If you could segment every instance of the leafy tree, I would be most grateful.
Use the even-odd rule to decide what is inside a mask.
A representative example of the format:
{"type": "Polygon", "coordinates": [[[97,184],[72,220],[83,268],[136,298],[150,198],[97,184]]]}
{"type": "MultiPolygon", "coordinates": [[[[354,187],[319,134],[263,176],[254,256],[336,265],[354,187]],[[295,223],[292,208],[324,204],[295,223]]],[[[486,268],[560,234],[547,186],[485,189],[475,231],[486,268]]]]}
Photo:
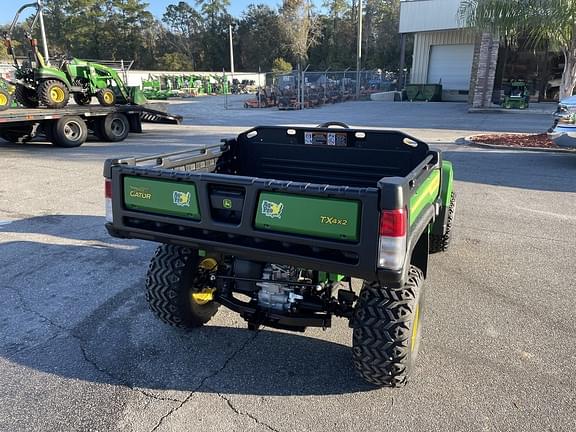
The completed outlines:
{"type": "Polygon", "coordinates": [[[188,57],[188,63],[192,65],[191,70],[194,70],[194,66],[200,59],[201,46],[199,41],[203,31],[202,16],[186,2],[181,1],[176,5],[169,5],[166,10],[163,16],[162,21],[167,25],[171,35],[164,40],[173,47],[178,53],[188,57]]]}
{"type": "Polygon", "coordinates": [[[280,28],[285,40],[286,47],[290,52],[296,61],[301,64],[307,61],[309,56],[309,49],[318,44],[320,36],[320,23],[318,17],[314,12],[312,3],[308,0],[284,0],[280,13],[281,18],[280,23],[280,28]]]}
{"type": "Polygon", "coordinates": [[[161,70],[176,71],[190,71],[194,70],[193,65],[189,57],[182,53],[177,52],[173,52],[164,54],[159,60],[159,67],[161,70]]]}
{"type": "Polygon", "coordinates": [[[201,14],[205,22],[204,32],[201,36],[201,41],[204,53],[203,68],[214,71],[220,71],[225,67],[229,67],[228,62],[228,50],[229,36],[228,38],[229,25],[236,23],[227,10],[230,3],[229,0],[196,0],[197,5],[200,6],[201,14]]]}
{"type": "Polygon", "coordinates": [[[275,58],[272,64],[272,70],[274,73],[291,72],[293,69],[292,64],[288,62],[282,58],[275,58]]]}
{"type": "Polygon", "coordinates": [[[576,86],[576,3],[572,0],[556,0],[552,1],[536,0],[463,0],[460,5],[459,14],[463,23],[483,31],[487,31],[506,37],[513,37],[519,34],[526,34],[534,45],[547,41],[551,49],[556,49],[562,52],[565,60],[560,89],[560,99],[572,95],[576,86]]]}
{"type": "Polygon", "coordinates": [[[265,5],[260,4],[258,5],[250,5],[244,12],[238,24],[238,28],[236,40],[238,44],[238,48],[236,51],[239,62],[244,69],[251,70],[258,70],[259,66],[262,70],[269,70],[272,66],[274,59],[282,55],[282,47],[278,13],[273,9],[265,5]]]}

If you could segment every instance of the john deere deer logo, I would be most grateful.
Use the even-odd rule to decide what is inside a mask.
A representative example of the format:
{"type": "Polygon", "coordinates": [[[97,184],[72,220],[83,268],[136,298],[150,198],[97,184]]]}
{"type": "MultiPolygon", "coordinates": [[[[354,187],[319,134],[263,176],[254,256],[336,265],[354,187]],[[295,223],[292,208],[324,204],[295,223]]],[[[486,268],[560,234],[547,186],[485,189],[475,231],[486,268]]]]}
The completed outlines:
{"type": "Polygon", "coordinates": [[[190,207],[190,203],[191,193],[189,192],[184,192],[174,191],[173,194],[173,203],[178,206],[181,207],[190,207]]]}
{"type": "Polygon", "coordinates": [[[284,206],[283,203],[276,203],[266,200],[265,199],[262,203],[262,214],[268,217],[281,219],[281,217],[284,206]]]}

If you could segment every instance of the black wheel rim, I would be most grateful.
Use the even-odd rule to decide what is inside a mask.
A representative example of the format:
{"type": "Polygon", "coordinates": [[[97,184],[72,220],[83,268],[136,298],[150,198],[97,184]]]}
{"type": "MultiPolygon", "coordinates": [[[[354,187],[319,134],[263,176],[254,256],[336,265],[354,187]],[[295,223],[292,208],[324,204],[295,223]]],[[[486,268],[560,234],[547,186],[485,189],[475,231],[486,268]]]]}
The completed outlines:
{"type": "Polygon", "coordinates": [[[126,131],[126,126],[125,122],[120,119],[117,118],[112,120],[110,127],[111,132],[114,136],[119,137],[124,135],[126,131]]]}

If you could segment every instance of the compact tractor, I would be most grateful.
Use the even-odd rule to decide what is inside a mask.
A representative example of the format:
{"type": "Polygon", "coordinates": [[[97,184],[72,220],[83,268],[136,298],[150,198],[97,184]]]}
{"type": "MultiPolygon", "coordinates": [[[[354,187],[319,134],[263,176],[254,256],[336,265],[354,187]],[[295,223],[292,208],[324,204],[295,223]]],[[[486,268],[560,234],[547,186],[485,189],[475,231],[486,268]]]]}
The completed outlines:
{"type": "Polygon", "coordinates": [[[68,103],[70,94],[78,105],[89,105],[94,95],[102,106],[111,106],[117,103],[128,104],[128,103],[139,104],[145,103],[145,97],[134,88],[128,88],[114,69],[106,66],[74,58],[62,61],[59,68],[52,66],[49,61],[42,11],[43,7],[42,0],[24,5],[18,11],[8,31],[4,33],[4,43],[9,54],[13,59],[15,69],[15,99],[23,106],[29,108],[35,108],[41,105],[50,108],[64,108],[68,103]],[[26,34],[26,38],[30,47],[27,60],[19,62],[16,56],[12,43],[11,36],[21,13],[28,8],[36,8],[36,13],[26,34]],[[32,31],[38,21],[40,26],[44,55],[39,50],[37,40],[32,37],[32,31]]]}

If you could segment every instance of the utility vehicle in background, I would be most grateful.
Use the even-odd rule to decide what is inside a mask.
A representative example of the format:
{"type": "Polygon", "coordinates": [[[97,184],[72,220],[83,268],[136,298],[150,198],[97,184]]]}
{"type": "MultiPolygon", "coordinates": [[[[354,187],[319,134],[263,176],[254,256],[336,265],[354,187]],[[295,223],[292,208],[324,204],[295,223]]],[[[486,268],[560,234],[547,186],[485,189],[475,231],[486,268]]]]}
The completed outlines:
{"type": "Polygon", "coordinates": [[[143,239],[161,243],[150,263],[146,280],[146,300],[156,316],[169,325],[189,329],[205,325],[222,305],[240,314],[253,330],[262,325],[301,332],[308,327],[330,327],[333,316],[347,318],[352,329],[353,362],[364,379],[379,386],[401,386],[406,383],[418,351],[429,253],[447,250],[451,238],[455,207],[452,164],[422,141],[395,131],[352,129],[341,123],[329,123],[316,127],[256,127],[214,146],[197,146],[181,152],[107,160],[104,168],[108,231],[113,237],[143,239]],[[352,287],[352,278],[364,279],[360,292],[352,287]]]}

